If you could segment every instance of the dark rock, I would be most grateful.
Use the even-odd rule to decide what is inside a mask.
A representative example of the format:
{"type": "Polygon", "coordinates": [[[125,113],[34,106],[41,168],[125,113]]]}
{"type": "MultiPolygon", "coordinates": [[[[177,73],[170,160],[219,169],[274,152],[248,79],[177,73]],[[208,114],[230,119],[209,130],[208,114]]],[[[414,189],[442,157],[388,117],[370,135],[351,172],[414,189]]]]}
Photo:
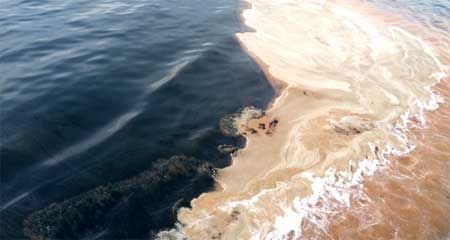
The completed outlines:
{"type": "Polygon", "coordinates": [[[252,134],[256,134],[257,132],[258,131],[252,128],[248,128],[248,131],[252,134]]]}
{"type": "Polygon", "coordinates": [[[238,218],[240,214],[240,212],[238,210],[234,209],[231,214],[230,217],[231,217],[231,221],[235,221],[239,219],[238,218]]]}
{"type": "Polygon", "coordinates": [[[278,125],[279,121],[276,119],[272,120],[269,124],[268,130],[266,132],[267,135],[271,135],[273,132],[276,126],[278,125]]]}
{"type": "Polygon", "coordinates": [[[279,122],[277,119],[274,119],[274,120],[270,122],[269,127],[271,129],[275,128],[279,122]]]}

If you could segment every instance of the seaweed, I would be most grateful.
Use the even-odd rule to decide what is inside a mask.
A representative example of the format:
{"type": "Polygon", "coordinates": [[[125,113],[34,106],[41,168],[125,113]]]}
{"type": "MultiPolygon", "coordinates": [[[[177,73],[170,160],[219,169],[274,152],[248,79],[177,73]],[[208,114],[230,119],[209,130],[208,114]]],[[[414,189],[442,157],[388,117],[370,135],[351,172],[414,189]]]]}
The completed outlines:
{"type": "MultiPolygon", "coordinates": [[[[123,203],[139,196],[140,201],[147,201],[150,205],[157,198],[161,198],[168,189],[164,189],[178,181],[183,183],[189,179],[206,177],[212,180],[213,168],[210,164],[191,157],[181,156],[175,156],[168,159],[161,159],[156,162],[151,169],[129,179],[101,186],[59,203],[53,203],[44,209],[31,213],[24,221],[24,234],[33,239],[69,239],[78,238],[101,231],[108,225],[108,218],[111,218],[112,213],[115,208],[119,208],[123,203]]],[[[153,209],[158,208],[158,206],[153,206],[153,209]]]]}

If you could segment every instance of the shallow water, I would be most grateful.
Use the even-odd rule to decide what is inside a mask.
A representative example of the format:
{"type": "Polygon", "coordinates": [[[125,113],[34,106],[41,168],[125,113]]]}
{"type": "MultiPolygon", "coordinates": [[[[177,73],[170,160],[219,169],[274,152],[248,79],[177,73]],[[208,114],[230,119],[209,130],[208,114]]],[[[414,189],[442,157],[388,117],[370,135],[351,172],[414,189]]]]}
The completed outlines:
{"type": "Polygon", "coordinates": [[[448,123],[450,117],[449,106],[450,94],[449,89],[450,83],[448,77],[435,86],[434,91],[442,97],[442,101],[438,108],[424,114],[427,124],[421,124],[420,120],[416,117],[407,118],[405,122],[409,129],[407,133],[408,139],[416,145],[410,153],[399,156],[388,154],[373,153],[380,159],[386,157],[387,162],[381,165],[381,169],[373,174],[365,177],[361,184],[347,189],[338,187],[335,183],[329,183],[328,191],[332,188],[337,188],[338,195],[347,196],[348,205],[338,201],[328,192],[308,209],[311,215],[300,224],[303,239],[432,239],[448,239],[450,232],[450,155],[449,150],[450,146],[450,131],[448,123]]]}
{"type": "MultiPolygon", "coordinates": [[[[227,157],[218,153],[216,146],[226,143],[238,144],[241,140],[222,136],[218,128],[219,119],[226,114],[236,112],[239,108],[250,105],[264,107],[273,95],[273,91],[259,68],[240,48],[234,36],[235,32],[244,30],[239,18],[240,3],[236,1],[193,1],[103,0],[90,1],[80,0],[67,2],[26,0],[22,1],[1,1],[0,16],[0,40],[1,162],[1,237],[9,239],[23,237],[22,222],[26,215],[51,203],[67,199],[100,185],[125,179],[148,169],[155,160],[178,154],[193,156],[221,167],[228,163],[227,157]]],[[[148,237],[150,232],[173,226],[173,217],[150,212],[162,220],[157,223],[147,222],[138,227],[115,223],[125,216],[131,222],[139,222],[140,217],[127,214],[132,211],[126,209],[109,218],[113,238],[148,237]]],[[[187,196],[183,204],[189,203],[189,191],[198,193],[208,188],[207,183],[195,190],[190,186],[173,186],[173,194],[180,198],[187,196]]],[[[146,203],[154,207],[170,207],[179,199],[146,203]]]]}

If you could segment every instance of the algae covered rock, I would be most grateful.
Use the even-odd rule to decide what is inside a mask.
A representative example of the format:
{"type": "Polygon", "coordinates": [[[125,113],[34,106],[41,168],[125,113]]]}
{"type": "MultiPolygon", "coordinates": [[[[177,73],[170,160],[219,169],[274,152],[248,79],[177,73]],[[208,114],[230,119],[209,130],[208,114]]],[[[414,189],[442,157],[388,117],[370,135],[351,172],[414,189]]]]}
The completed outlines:
{"type": "Polygon", "coordinates": [[[249,122],[254,119],[258,119],[264,116],[265,114],[263,110],[250,106],[242,109],[237,113],[230,114],[223,117],[219,123],[219,126],[222,133],[227,136],[238,136],[245,133],[249,131],[249,122]]]}
{"type": "MultiPolygon", "coordinates": [[[[59,203],[54,203],[43,209],[35,212],[28,216],[24,222],[24,234],[33,239],[78,239],[88,235],[100,232],[109,224],[114,230],[114,214],[121,211],[120,208],[126,208],[125,212],[130,210],[128,206],[134,206],[132,210],[136,212],[136,205],[143,209],[136,213],[148,211],[144,218],[149,223],[141,223],[153,225],[164,224],[158,221],[159,214],[171,215],[174,210],[172,206],[160,206],[154,202],[163,202],[170,205],[173,201],[168,197],[171,185],[184,184],[196,178],[206,178],[213,182],[212,177],[213,169],[211,165],[194,158],[183,156],[175,156],[168,159],[162,159],[157,161],[150,170],[146,171],[135,177],[118,182],[104,185],[59,203]]],[[[180,207],[178,202],[175,207],[180,207]]],[[[187,198],[185,202],[189,202],[187,198]]]]}

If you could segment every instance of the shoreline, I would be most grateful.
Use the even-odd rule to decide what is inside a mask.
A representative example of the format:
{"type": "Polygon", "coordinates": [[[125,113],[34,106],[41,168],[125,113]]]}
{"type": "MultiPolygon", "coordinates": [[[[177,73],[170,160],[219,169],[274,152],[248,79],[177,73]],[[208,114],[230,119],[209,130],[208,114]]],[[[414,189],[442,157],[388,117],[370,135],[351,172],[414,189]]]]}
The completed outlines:
{"type": "MultiPolygon", "coordinates": [[[[276,94],[273,98],[267,105],[265,111],[269,111],[272,106],[274,101],[279,97],[282,92],[288,85],[284,83],[271,74],[269,70],[270,66],[263,61],[255,54],[248,49],[238,36],[242,33],[236,33],[234,36],[239,45],[244,52],[253,59],[261,69],[274,90],[275,90],[276,94]]],[[[241,24],[250,30],[255,31],[257,30],[245,24],[244,12],[252,8],[254,6],[247,0],[241,0],[244,6],[240,11],[239,17],[240,15],[241,24]]],[[[243,33],[251,32],[247,31],[243,33]]]]}
{"type": "MultiPolygon", "coordinates": [[[[253,36],[256,32],[237,33],[236,37],[243,50],[258,64],[277,93],[267,107],[267,118],[280,120],[275,133],[269,137],[258,133],[246,136],[246,145],[233,156],[230,165],[219,170],[216,178],[217,191],[205,193],[191,201],[192,209],[181,209],[177,214],[182,226],[181,231],[185,236],[206,237],[221,237],[225,239],[248,238],[256,236],[267,237],[273,227],[264,223],[275,223],[280,215],[288,214],[283,207],[273,206],[273,201],[286,201],[286,205],[296,204],[296,199],[302,199],[314,192],[314,183],[304,173],[319,177],[327,176],[329,170],[354,172],[357,165],[364,163],[364,155],[373,154],[376,158],[378,149],[393,145],[394,149],[401,149],[408,146],[396,134],[394,126],[403,118],[404,112],[414,114],[421,110],[412,101],[422,102],[430,97],[423,88],[435,85],[432,79],[420,83],[420,77],[433,69],[423,68],[417,74],[417,86],[412,86],[400,78],[393,78],[400,85],[404,84],[408,93],[398,90],[375,78],[373,84],[362,87],[360,82],[337,80],[329,80],[330,88],[315,80],[334,76],[334,72],[327,73],[325,68],[320,76],[303,74],[304,78],[311,77],[311,81],[307,79],[297,82],[274,75],[289,71],[278,66],[277,58],[286,56],[276,52],[276,46],[272,46],[253,36]],[[278,68],[275,73],[271,72],[271,67],[278,68]],[[350,93],[345,84],[352,86],[350,93]],[[374,107],[370,101],[379,102],[374,107]],[[369,143],[376,143],[376,148],[372,147],[369,143]],[[268,44],[265,48],[259,45],[268,44]]],[[[417,51],[432,66],[441,70],[443,66],[421,40],[421,38],[406,34],[406,30],[396,32],[389,28],[393,39],[384,36],[385,32],[374,32],[381,35],[370,36],[393,42],[398,41],[402,44],[417,41],[417,51]]],[[[332,9],[343,16],[364,26],[385,27],[379,23],[372,23],[373,19],[366,17],[362,19],[353,12],[347,12],[332,4],[332,9]]],[[[332,64],[334,59],[327,59],[327,50],[308,49],[306,44],[305,54],[316,54],[332,64]]],[[[403,69],[402,63],[391,63],[392,73],[401,75],[403,69]]],[[[329,39],[324,35],[315,38],[318,42],[326,47],[335,39],[329,39]]],[[[250,28],[244,15],[246,11],[252,11],[253,7],[243,9],[241,15],[244,23],[250,28]]],[[[299,61],[299,69],[293,67],[292,74],[299,70],[305,62],[299,61]]],[[[354,37],[353,41],[367,43],[355,37],[350,32],[348,37],[354,37]]],[[[377,54],[391,55],[382,48],[377,54]]],[[[283,27],[275,18],[274,27],[283,27]]],[[[271,26],[272,22],[264,22],[258,24],[271,26]]],[[[291,233],[281,230],[282,234],[286,237],[291,233]]],[[[394,54],[389,61],[396,62],[394,54]]],[[[304,68],[313,67],[307,62],[304,68]]],[[[355,75],[361,69],[355,68],[355,75]]],[[[335,61],[340,61],[338,53],[335,61]]],[[[331,19],[327,24],[334,25],[331,19]]],[[[248,6],[253,6],[250,2],[246,1],[248,6]]],[[[316,10],[311,7],[312,14],[316,10]]],[[[256,118],[256,124],[261,122],[256,118]]],[[[295,64],[282,59],[290,64],[295,64]]],[[[332,50],[338,49],[339,45],[332,50]]]]}

